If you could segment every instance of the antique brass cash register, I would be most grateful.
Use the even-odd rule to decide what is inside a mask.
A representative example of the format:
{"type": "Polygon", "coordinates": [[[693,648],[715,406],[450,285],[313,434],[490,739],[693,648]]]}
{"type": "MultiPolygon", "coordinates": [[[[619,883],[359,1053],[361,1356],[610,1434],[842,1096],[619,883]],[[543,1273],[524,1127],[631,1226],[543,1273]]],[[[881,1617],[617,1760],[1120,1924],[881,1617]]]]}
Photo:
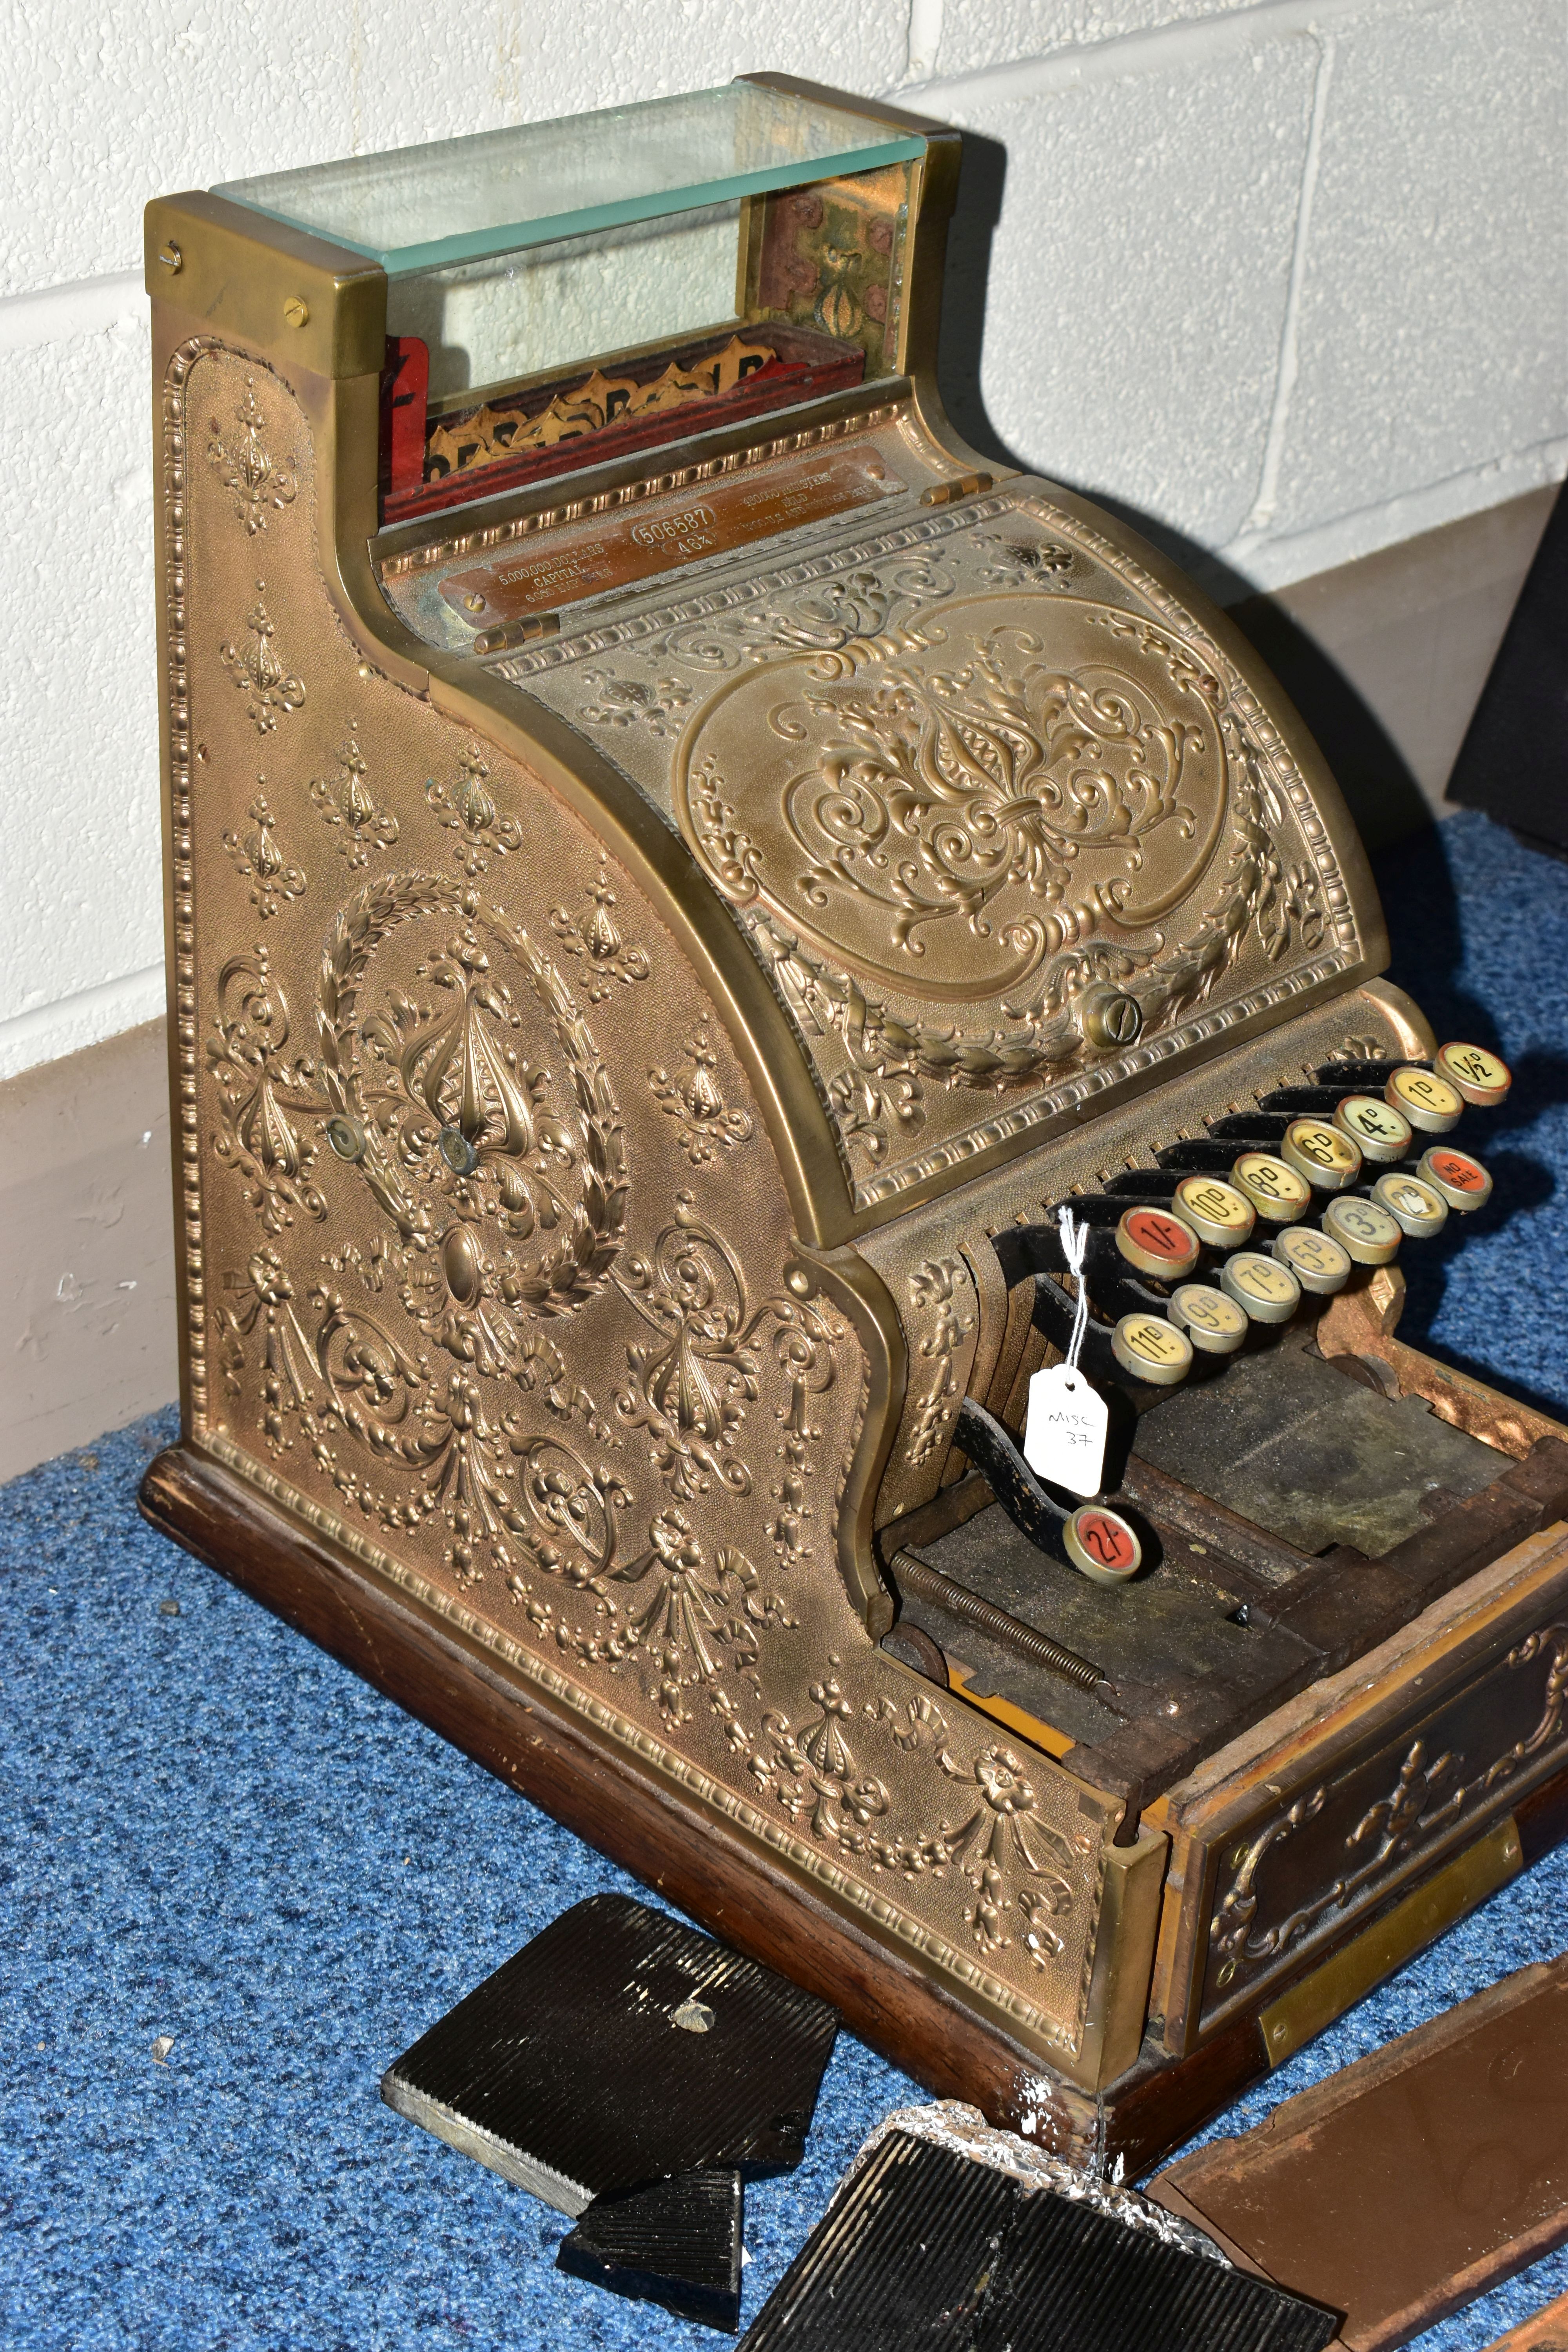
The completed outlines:
{"type": "Polygon", "coordinates": [[[1312,741],[1257,657],[1164,559],[1075,494],[980,462],[943,418],[932,367],[957,135],[862,100],[762,76],[687,97],[258,179],[151,205],[172,1054],[183,1308],[184,1434],[143,1489],[152,1518],[723,1937],[795,1975],[922,2080],[1077,2156],[1148,2161],[1559,1836],[1568,1803],[1568,1445],[1555,1425],[1401,1342],[1398,1255],[1486,1197],[1484,1123],[1509,1075],[1486,1050],[1438,1043],[1397,989],[1362,848],[1312,741]],[[1100,1491],[1075,1495],[1029,1467],[1029,1383],[1070,1349],[1110,1417],[1100,1491]]]}

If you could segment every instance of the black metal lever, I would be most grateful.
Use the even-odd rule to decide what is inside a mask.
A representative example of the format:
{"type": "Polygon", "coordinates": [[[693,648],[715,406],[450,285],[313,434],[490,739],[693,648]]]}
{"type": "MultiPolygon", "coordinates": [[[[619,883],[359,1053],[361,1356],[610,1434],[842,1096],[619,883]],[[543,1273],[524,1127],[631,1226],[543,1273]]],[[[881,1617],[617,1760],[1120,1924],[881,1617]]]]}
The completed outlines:
{"type": "MultiPolygon", "coordinates": [[[[1060,1499],[1030,1468],[1009,1432],[984,1408],[968,1397],[960,1404],[953,1441],[979,1470],[1009,1519],[1036,1547],[1069,1566],[1078,1566],[1068,1549],[1065,1533],[1068,1520],[1090,1507],[1060,1499]]],[[[1112,1520],[1121,1519],[1135,1532],[1145,1566],[1160,1558],[1159,1541],[1141,1516],[1130,1512],[1118,1501],[1113,1513],[1098,1505],[1091,1507],[1112,1520]]],[[[1120,1481],[1120,1467],[1111,1475],[1112,1454],[1108,1446],[1107,1481],[1113,1488],[1120,1481]]]]}

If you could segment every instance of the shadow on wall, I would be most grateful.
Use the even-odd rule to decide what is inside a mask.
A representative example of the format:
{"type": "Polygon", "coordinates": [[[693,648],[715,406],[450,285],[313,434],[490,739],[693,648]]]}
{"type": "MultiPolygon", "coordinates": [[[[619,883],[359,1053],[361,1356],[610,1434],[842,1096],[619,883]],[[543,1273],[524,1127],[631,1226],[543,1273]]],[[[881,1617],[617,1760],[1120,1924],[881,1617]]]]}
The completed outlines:
{"type": "MultiPolygon", "coordinates": [[[[1500,1049],[1495,1022],[1465,984],[1460,902],[1448,860],[1460,843],[1453,826],[1433,824],[1429,809],[1396,746],[1349,679],[1289,613],[1185,536],[1094,486],[1072,485],[1182,568],[1215,601],[1283,686],[1319,744],[1374,860],[1391,937],[1389,976],[1415,996],[1439,1034],[1500,1049]]],[[[1542,1113],[1568,1097],[1568,1055],[1539,1047],[1519,1056],[1508,1106],[1490,1116],[1489,1160],[1498,1188],[1488,1207],[1471,1219],[1453,1219],[1439,1239],[1404,1255],[1408,1291],[1403,1335],[1479,1378],[1496,1380],[1498,1366],[1471,1362],[1432,1338],[1456,1251],[1552,1198],[1555,1181],[1550,1168],[1520,1143],[1542,1113]]],[[[957,208],[950,235],[938,382],[952,424],[977,452],[999,465],[1033,471],[1030,461],[1007,446],[987,415],[981,380],[991,244],[1000,213],[1007,158],[1001,143],[965,131],[957,208]]],[[[1535,1395],[1514,1381],[1512,1391],[1548,1413],[1561,1413],[1562,1399],[1535,1395]]]]}
{"type": "MultiPolygon", "coordinates": [[[[1307,723],[1340,786],[1369,850],[1376,851],[1430,825],[1428,807],[1398,748],[1342,671],[1281,606],[1173,528],[1125,504],[1100,488],[1070,485],[1136,531],[1195,580],[1272,670],[1307,723]]],[[[1008,156],[1001,142],[965,131],[957,205],[950,233],[938,373],[943,403],[955,427],[978,453],[1001,465],[1033,471],[1032,463],[1006,446],[987,415],[981,379],[991,247],[1001,207],[1008,156]]]]}

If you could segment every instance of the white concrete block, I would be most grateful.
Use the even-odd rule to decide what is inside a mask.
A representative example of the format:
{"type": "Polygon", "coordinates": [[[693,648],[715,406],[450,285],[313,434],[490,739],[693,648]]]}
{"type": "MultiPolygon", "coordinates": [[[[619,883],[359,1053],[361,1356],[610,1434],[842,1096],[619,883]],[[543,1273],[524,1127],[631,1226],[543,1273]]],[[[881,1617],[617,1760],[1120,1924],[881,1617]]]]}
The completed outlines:
{"type": "Polygon", "coordinates": [[[958,118],[1008,148],[1004,207],[993,250],[982,379],[992,424],[1015,453],[1036,469],[1090,492],[1103,492],[1213,547],[1237,531],[1256,496],[1272,403],[1314,72],[1314,47],[1300,37],[1173,71],[1071,89],[958,118]]]}
{"type": "Polygon", "coordinates": [[[0,269],[0,295],[141,265],[141,211],[151,196],[264,172],[715,85],[744,70],[778,69],[857,91],[889,90],[906,75],[910,0],[682,0],[637,7],[622,0],[489,0],[439,12],[413,0],[325,6],[305,0],[110,0],[84,19],[81,9],[30,10],[12,22],[1,121],[14,187],[27,191],[26,204],[8,205],[0,269]]]}
{"type": "Polygon", "coordinates": [[[1258,4],[1260,0],[987,0],[978,6],[969,0],[944,0],[934,61],[927,69],[941,78],[980,70],[1011,61],[1048,56],[1069,47],[1097,44],[1258,4]]]}
{"type": "Polygon", "coordinates": [[[1568,287],[1568,148],[1563,124],[1567,62],[1560,8],[1533,0],[1460,0],[1436,10],[1395,9],[1335,34],[1298,323],[1299,362],[1284,430],[1270,533],[1292,534],[1500,463],[1493,497],[1531,487],[1518,457],[1568,432],[1565,301],[1568,287]]]}
{"type": "Polygon", "coordinates": [[[0,679],[0,871],[6,877],[0,982],[0,1076],[157,1012],[163,952],[152,536],[152,436],[147,335],[140,320],[95,333],[0,356],[0,505],[7,515],[10,551],[0,574],[0,634],[7,651],[0,679]]]}

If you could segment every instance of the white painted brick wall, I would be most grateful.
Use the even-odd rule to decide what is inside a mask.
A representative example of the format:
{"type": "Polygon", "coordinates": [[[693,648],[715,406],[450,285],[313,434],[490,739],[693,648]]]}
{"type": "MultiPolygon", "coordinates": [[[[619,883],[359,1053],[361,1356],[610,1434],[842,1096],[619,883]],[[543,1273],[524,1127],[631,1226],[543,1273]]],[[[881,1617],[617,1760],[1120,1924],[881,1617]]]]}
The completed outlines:
{"type": "Polygon", "coordinates": [[[1560,476],[1568,461],[1563,362],[1565,0],[477,0],[447,13],[407,0],[116,0],[116,5],[15,12],[0,107],[14,191],[0,239],[0,497],[13,530],[0,586],[6,636],[0,677],[0,1076],[142,1021],[162,1005],[147,366],[138,271],[141,208],[152,194],[371,149],[695,88],[766,66],[908,101],[1005,144],[1009,166],[993,257],[983,381],[995,429],[1032,466],[1157,517],[1263,586],[1282,584],[1560,476]]]}

